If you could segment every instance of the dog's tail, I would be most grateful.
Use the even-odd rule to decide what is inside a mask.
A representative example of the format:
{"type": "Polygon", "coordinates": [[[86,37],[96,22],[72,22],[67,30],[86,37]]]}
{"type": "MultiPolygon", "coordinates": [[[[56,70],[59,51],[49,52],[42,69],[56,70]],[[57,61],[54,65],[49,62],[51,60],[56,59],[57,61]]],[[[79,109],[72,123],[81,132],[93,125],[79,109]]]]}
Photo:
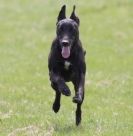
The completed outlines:
{"type": "Polygon", "coordinates": [[[86,50],[84,50],[84,57],[86,54],[86,50]]]}

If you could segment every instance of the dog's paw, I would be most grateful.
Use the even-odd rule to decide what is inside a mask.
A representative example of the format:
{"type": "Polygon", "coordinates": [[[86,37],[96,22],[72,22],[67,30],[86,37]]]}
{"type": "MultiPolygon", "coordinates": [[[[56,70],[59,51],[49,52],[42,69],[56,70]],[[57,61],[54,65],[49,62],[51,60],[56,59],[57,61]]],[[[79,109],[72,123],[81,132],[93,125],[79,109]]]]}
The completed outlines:
{"type": "Polygon", "coordinates": [[[70,96],[71,94],[71,92],[67,85],[63,86],[61,86],[60,89],[61,93],[66,96],[70,96]]]}
{"type": "Polygon", "coordinates": [[[81,118],[79,117],[80,118],[76,118],[76,125],[79,126],[81,122],[81,118]]]}
{"type": "Polygon", "coordinates": [[[71,94],[70,90],[68,89],[70,88],[65,88],[62,90],[62,94],[66,96],[70,96],[71,94]]]}
{"type": "Polygon", "coordinates": [[[73,98],[73,102],[76,103],[80,104],[81,102],[82,104],[82,97],[78,96],[74,96],[73,98]]]}
{"type": "Polygon", "coordinates": [[[53,103],[53,107],[52,108],[55,113],[57,113],[58,112],[60,108],[60,104],[53,103]]]}

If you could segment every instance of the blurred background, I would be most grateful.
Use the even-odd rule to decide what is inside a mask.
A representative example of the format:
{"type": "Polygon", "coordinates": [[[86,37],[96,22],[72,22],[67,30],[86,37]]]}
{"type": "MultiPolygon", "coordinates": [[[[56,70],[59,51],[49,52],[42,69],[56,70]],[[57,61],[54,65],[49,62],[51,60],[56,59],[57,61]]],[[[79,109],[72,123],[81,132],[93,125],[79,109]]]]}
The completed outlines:
{"type": "Polygon", "coordinates": [[[0,3],[0,135],[3,136],[7,135],[10,136],[48,136],[57,135],[61,136],[70,135],[75,136],[79,135],[88,136],[131,136],[133,133],[133,11],[133,0],[79,0],[64,0],[60,1],[48,0],[1,0],[0,3]],[[83,116],[82,125],[78,129],[75,125],[75,113],[76,105],[72,103],[72,98],[74,94],[73,85],[69,83],[72,93],[72,97],[62,97],[62,103],[61,108],[58,114],[54,114],[51,107],[54,99],[54,91],[51,89],[48,74],[48,64],[47,60],[51,45],[51,43],[55,36],[56,20],[61,7],[65,3],[67,7],[67,16],[69,17],[72,11],[73,5],[76,5],[76,13],[80,19],[80,36],[83,46],[87,53],[86,56],[87,69],[85,90],[86,90],[85,100],[82,107],[83,111],[83,116]]]}

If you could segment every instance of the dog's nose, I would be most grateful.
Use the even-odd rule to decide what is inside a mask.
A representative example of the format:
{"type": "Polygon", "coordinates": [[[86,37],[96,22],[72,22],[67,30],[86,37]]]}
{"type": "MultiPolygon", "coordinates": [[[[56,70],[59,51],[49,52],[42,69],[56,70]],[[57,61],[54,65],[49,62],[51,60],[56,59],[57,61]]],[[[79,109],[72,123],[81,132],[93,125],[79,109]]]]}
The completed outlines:
{"type": "Polygon", "coordinates": [[[68,46],[69,45],[69,41],[67,40],[63,40],[62,43],[63,46],[68,46]]]}

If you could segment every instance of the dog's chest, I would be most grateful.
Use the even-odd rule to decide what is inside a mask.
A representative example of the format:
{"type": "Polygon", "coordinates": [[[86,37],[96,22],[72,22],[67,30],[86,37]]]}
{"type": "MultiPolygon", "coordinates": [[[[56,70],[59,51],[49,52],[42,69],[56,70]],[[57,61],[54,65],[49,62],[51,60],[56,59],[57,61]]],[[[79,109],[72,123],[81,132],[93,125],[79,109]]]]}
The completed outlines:
{"type": "Polygon", "coordinates": [[[64,61],[64,68],[65,70],[69,70],[71,64],[72,63],[68,61],[64,61]]]}

